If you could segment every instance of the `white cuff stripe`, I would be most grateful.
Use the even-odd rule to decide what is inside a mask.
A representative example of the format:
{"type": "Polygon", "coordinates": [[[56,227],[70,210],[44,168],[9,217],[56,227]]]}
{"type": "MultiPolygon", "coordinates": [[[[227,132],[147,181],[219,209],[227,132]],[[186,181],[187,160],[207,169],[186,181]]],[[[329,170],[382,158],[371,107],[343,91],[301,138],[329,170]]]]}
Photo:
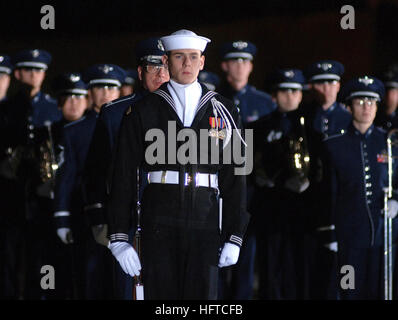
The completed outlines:
{"type": "Polygon", "coordinates": [[[333,225],[329,225],[331,226],[328,226],[317,228],[317,231],[328,231],[335,230],[335,226],[333,225]]]}
{"type": "Polygon", "coordinates": [[[119,240],[128,241],[129,239],[128,234],[122,233],[115,233],[117,234],[112,234],[110,235],[110,239],[111,241],[115,241],[119,240]]]}
{"type": "Polygon", "coordinates": [[[234,243],[239,244],[241,246],[243,241],[242,238],[239,237],[234,235],[231,235],[229,239],[229,241],[233,242],[234,243]]]}
{"type": "Polygon", "coordinates": [[[54,213],[54,217],[59,217],[70,216],[70,212],[66,211],[59,211],[54,213]]]}

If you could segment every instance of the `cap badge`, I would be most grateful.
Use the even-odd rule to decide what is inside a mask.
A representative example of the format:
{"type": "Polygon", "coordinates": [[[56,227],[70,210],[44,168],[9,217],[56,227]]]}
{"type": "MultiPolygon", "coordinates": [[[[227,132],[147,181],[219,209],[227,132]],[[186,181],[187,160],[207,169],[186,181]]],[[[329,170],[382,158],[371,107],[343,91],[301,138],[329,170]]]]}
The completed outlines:
{"type": "Polygon", "coordinates": [[[239,50],[241,50],[247,47],[248,47],[248,43],[246,42],[241,41],[237,41],[232,43],[233,47],[239,50]]]}
{"type": "Polygon", "coordinates": [[[0,56],[0,62],[3,62],[4,58],[3,56],[0,56]]]}
{"type": "Polygon", "coordinates": [[[293,78],[294,76],[295,75],[293,70],[288,70],[290,71],[285,71],[284,74],[285,77],[289,78],[293,78]]]}
{"type": "Polygon", "coordinates": [[[80,80],[80,76],[79,75],[71,74],[69,78],[70,80],[70,81],[74,82],[78,82],[80,80]]]}
{"type": "Polygon", "coordinates": [[[100,69],[106,74],[107,74],[114,69],[111,65],[111,67],[107,65],[105,65],[105,66],[101,68],[100,66],[100,69]]]}
{"type": "Polygon", "coordinates": [[[39,55],[39,50],[35,49],[36,50],[32,50],[32,51],[31,54],[32,52],[32,57],[37,58],[39,55]]]}
{"type": "Polygon", "coordinates": [[[158,40],[157,48],[162,51],[165,51],[164,47],[161,41],[162,40],[158,40]]]}
{"type": "Polygon", "coordinates": [[[328,63],[321,63],[323,64],[318,64],[317,67],[323,69],[325,71],[326,71],[331,68],[332,68],[332,64],[328,63]]]}
{"type": "Polygon", "coordinates": [[[366,85],[367,87],[369,84],[373,84],[374,80],[374,79],[369,78],[366,76],[363,78],[359,78],[358,81],[366,85]]]}

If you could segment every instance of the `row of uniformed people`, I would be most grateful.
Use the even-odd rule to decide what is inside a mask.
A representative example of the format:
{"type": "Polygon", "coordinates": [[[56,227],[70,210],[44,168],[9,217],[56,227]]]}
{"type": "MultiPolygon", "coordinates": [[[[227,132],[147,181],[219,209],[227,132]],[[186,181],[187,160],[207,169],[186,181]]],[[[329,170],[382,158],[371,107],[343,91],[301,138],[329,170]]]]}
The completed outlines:
{"type": "MultiPolygon", "coordinates": [[[[94,104],[94,111],[77,123],[68,125],[71,129],[66,129],[66,138],[63,143],[68,146],[63,154],[64,162],[59,171],[59,182],[56,187],[62,189],[62,180],[66,188],[73,189],[80,185],[63,180],[67,178],[60,178],[64,175],[69,179],[82,179],[83,170],[89,173],[85,182],[87,187],[85,188],[87,201],[85,210],[95,212],[87,216],[93,217],[94,223],[90,223],[97,228],[92,229],[99,238],[106,233],[106,222],[100,218],[105,191],[104,175],[105,169],[109,164],[112,147],[117,133],[117,129],[120,122],[122,111],[117,116],[105,110],[116,110],[116,108],[104,108],[99,119],[102,121],[96,121],[97,115],[93,112],[98,112],[105,101],[106,97],[101,94],[95,95],[96,88],[90,88],[91,94],[94,104]],[[95,151],[90,151],[88,163],[94,164],[86,166],[88,170],[84,170],[85,160],[93,133],[95,138],[91,147],[95,151]],[[109,145],[104,143],[106,135],[109,135],[109,145]],[[65,174],[61,173],[68,170],[72,170],[73,174],[65,174]],[[81,160],[73,159],[73,151],[81,160]],[[98,157],[98,154],[106,154],[106,157],[98,157]],[[68,169],[68,162],[73,169],[68,169]],[[67,139],[74,141],[71,145],[67,139]],[[103,190],[94,190],[95,187],[103,190]],[[100,179],[98,184],[95,179],[100,179]],[[81,133],[77,128],[81,128],[81,133]],[[107,129],[109,133],[105,133],[107,129]],[[74,134],[76,138],[72,138],[74,134]],[[99,199],[94,198],[99,196],[99,199]]],[[[341,105],[336,104],[336,97],[339,87],[339,81],[344,69],[341,64],[333,61],[321,61],[312,65],[308,72],[311,86],[316,94],[316,102],[315,106],[302,108],[306,120],[309,144],[310,153],[312,162],[316,159],[322,156],[316,153],[321,149],[320,145],[323,138],[340,132],[340,130],[346,128],[351,121],[351,118],[341,105]]],[[[223,57],[222,67],[226,74],[226,82],[220,89],[226,97],[230,98],[240,107],[243,120],[246,124],[268,114],[275,116],[280,114],[275,111],[271,113],[275,108],[275,104],[268,95],[255,89],[248,84],[248,78],[253,67],[252,60],[255,53],[255,48],[253,44],[242,41],[238,41],[226,45],[223,57]]],[[[253,283],[255,248],[255,233],[250,227],[242,249],[240,260],[233,273],[233,277],[238,279],[235,283],[232,297],[237,298],[250,298],[252,290],[253,283]]],[[[56,209],[56,219],[59,223],[58,234],[64,242],[71,242],[73,238],[67,235],[74,234],[77,242],[79,231],[73,232],[72,224],[67,221],[68,212],[72,211],[76,204],[76,210],[80,211],[84,201],[81,199],[77,202],[67,200],[74,193],[70,190],[66,192],[58,192],[59,197],[55,204],[60,206],[56,209]]],[[[312,171],[310,175],[311,180],[307,189],[309,197],[296,190],[305,189],[306,183],[302,186],[296,181],[291,182],[294,186],[293,195],[300,194],[303,199],[304,207],[310,205],[315,206],[315,210],[307,210],[307,216],[297,220],[289,219],[290,223],[297,222],[305,228],[311,225],[312,216],[308,217],[308,212],[312,213],[316,210],[316,206],[312,204],[315,201],[310,201],[314,194],[319,190],[317,183],[320,183],[319,173],[320,169],[313,170],[311,167],[312,171]]],[[[112,72],[111,68],[118,69],[117,66],[107,65],[102,67],[102,76],[95,76],[87,81],[93,81],[92,84],[100,84],[104,86],[111,86],[118,87],[121,82],[121,75],[113,77],[116,72],[112,72]]],[[[161,75],[166,73],[162,65],[158,60],[157,64],[146,60],[139,61],[139,66],[138,73],[142,75],[161,75]],[[154,72],[149,71],[152,65],[156,67],[154,72]]],[[[271,202],[263,207],[259,207],[257,201],[249,201],[249,208],[256,217],[256,212],[261,212],[262,216],[267,215],[267,212],[286,212],[285,208],[281,209],[276,209],[271,206],[277,202],[271,202]],[[251,208],[252,203],[257,204],[251,208]]],[[[30,72],[25,69],[43,67],[43,63],[38,60],[30,59],[35,61],[26,61],[19,65],[21,69],[18,76],[23,77],[30,72]]],[[[314,244],[313,242],[308,245],[301,245],[299,249],[285,251],[286,254],[300,256],[303,260],[303,257],[309,254],[302,251],[314,244]]],[[[139,97],[131,96],[114,103],[122,110],[126,108],[132,102],[139,97]]],[[[4,122],[8,125],[3,128],[18,127],[10,124],[10,119],[14,121],[17,117],[10,116],[13,111],[6,107],[4,122]]],[[[264,296],[270,298],[283,298],[284,296],[280,290],[285,290],[277,283],[274,295],[264,296]]],[[[262,270],[268,270],[279,266],[272,254],[268,260],[273,266],[260,267],[260,274],[262,270]]],[[[168,80],[166,76],[162,79],[153,80],[154,87],[150,90],[149,86],[145,89],[152,91],[163,82],[168,80]]],[[[284,70],[286,81],[292,76],[296,76],[295,70],[284,70]]],[[[310,262],[304,261],[302,272],[308,274],[308,270],[310,262]]],[[[253,182],[252,193],[249,192],[249,198],[255,195],[257,186],[253,182]]],[[[30,92],[30,96],[36,96],[33,101],[39,96],[37,89],[30,92]]],[[[278,102],[278,89],[274,93],[274,99],[279,105],[284,102],[278,102]]],[[[86,237],[90,237],[92,245],[93,243],[90,232],[86,229],[83,233],[86,237]]],[[[285,91],[293,90],[297,90],[297,86],[292,88],[285,84],[285,91]]],[[[74,260],[74,264],[81,264],[80,258],[85,260],[85,256],[74,260]]],[[[275,239],[275,238],[265,242],[272,247],[275,239]]],[[[267,219],[264,223],[260,225],[273,226],[267,219]]],[[[276,129],[272,135],[274,138],[280,136],[276,129]]],[[[36,71],[30,71],[33,80],[35,74],[40,73],[36,71]]],[[[292,297],[306,297],[306,294],[298,294],[292,297]]],[[[44,123],[43,119],[41,124],[35,120],[37,126],[42,126],[44,123]]],[[[69,79],[73,82],[73,77],[78,75],[71,74],[69,79]]],[[[267,281],[265,286],[271,286],[272,281],[267,281]]],[[[223,281],[221,287],[226,286],[228,281],[223,281]]],[[[274,125],[278,123],[278,119],[272,119],[274,125]]],[[[38,53],[33,51],[31,52],[32,58],[38,53]]],[[[295,241],[290,241],[290,244],[300,245],[295,241]]],[[[291,268],[296,264],[287,263],[291,268]]],[[[93,70],[94,75],[99,69],[96,65],[97,70],[93,70]]],[[[256,132],[262,132],[263,129],[257,129],[256,132]]],[[[258,251],[258,256],[262,255],[262,251],[258,251]]],[[[302,86],[304,81],[298,81],[302,86]]],[[[274,248],[267,248],[271,251],[276,249],[274,248]]],[[[46,113],[47,120],[51,120],[46,113]]],[[[288,295],[295,291],[290,290],[288,295]]],[[[36,228],[32,228],[32,230],[41,230],[36,228]]],[[[271,227],[271,230],[279,230],[271,227]]],[[[18,143],[13,143],[12,145],[18,145],[18,143]]],[[[276,242],[277,246],[282,244],[276,242]]],[[[86,262],[82,265],[88,266],[86,262]]],[[[90,251],[90,248],[83,249],[90,251]]],[[[81,217],[81,215],[76,215],[76,217],[81,217]]],[[[84,225],[80,223],[80,228],[84,225]]],[[[106,241],[103,237],[101,241],[106,241]]],[[[328,263],[326,267],[332,265],[328,263]]],[[[91,264],[90,268],[95,268],[91,264]]],[[[94,272],[89,272],[89,274],[94,274],[94,272]]],[[[297,83],[293,81],[289,83],[297,83]]],[[[42,110],[38,108],[34,110],[42,110]]],[[[257,128],[257,124],[253,127],[257,128]]],[[[284,226],[288,228],[288,224],[284,226]]],[[[298,263],[295,259],[294,263],[298,263]]]]}
{"type": "MultiPolygon", "coordinates": [[[[108,251],[95,243],[81,212],[82,199],[81,192],[81,176],[90,141],[101,106],[119,97],[123,88],[125,94],[130,88],[130,94],[123,101],[127,103],[134,98],[138,99],[141,93],[131,94],[131,85],[138,74],[132,70],[126,72],[116,65],[94,65],[83,74],[85,83],[79,73],[63,74],[54,79],[53,88],[58,98],[57,102],[39,91],[46,71],[52,56],[44,50],[27,50],[16,54],[13,66],[7,57],[3,59],[2,71],[9,75],[14,67],[14,75],[19,82],[20,92],[1,104],[2,156],[2,206],[5,210],[2,216],[1,266],[1,296],[7,298],[26,298],[30,299],[59,298],[98,298],[113,297],[113,289],[110,281],[101,281],[103,275],[109,273],[108,278],[112,276],[100,260],[106,261],[102,256],[108,256],[108,265],[112,265],[108,251]],[[53,265],[57,271],[57,290],[41,290],[40,285],[40,268],[45,264],[53,265]],[[66,247],[53,237],[56,226],[58,237],[64,242],[73,241],[64,227],[65,220],[65,209],[76,209],[73,221],[75,245],[66,247]],[[55,189],[54,186],[54,166],[60,168],[55,189]],[[44,159],[50,166],[50,172],[44,172],[44,159]],[[49,127],[51,131],[51,149],[46,149],[49,138],[49,127]],[[104,283],[102,291],[97,288],[100,283],[104,283]],[[72,146],[65,147],[72,139],[72,146]],[[52,217],[55,211],[56,221],[52,217]],[[89,106],[88,97],[92,102],[89,106]],[[61,174],[67,172],[66,177],[61,174]]],[[[153,90],[167,79],[167,70],[159,72],[159,59],[155,61],[150,60],[160,53],[158,41],[153,39],[142,43],[137,52],[142,91],[153,90]]],[[[116,121],[113,113],[106,121],[116,121]]],[[[92,229],[95,235],[100,228],[92,229]]]]}

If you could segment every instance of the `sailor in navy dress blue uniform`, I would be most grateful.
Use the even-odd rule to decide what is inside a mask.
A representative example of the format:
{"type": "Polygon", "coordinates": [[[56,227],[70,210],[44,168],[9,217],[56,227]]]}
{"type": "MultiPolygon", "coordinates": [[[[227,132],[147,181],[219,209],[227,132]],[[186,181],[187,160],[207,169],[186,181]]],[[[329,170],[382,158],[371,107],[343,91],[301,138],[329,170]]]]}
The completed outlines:
{"type": "MultiPolygon", "coordinates": [[[[150,38],[142,41],[137,45],[135,52],[136,56],[137,72],[139,79],[135,86],[135,93],[115,100],[108,103],[102,107],[98,118],[87,158],[84,181],[85,201],[85,212],[94,231],[98,236],[98,242],[104,242],[109,241],[107,237],[107,220],[105,216],[104,208],[106,200],[106,183],[113,150],[118,134],[122,118],[128,107],[132,106],[138,101],[149,93],[158,89],[160,85],[169,80],[169,76],[167,68],[163,65],[162,57],[165,53],[159,38],[150,38]]],[[[124,273],[115,259],[115,298],[122,299],[131,299],[132,295],[132,278],[124,273]]],[[[146,181],[146,176],[142,175],[141,181],[143,188],[146,181]]],[[[133,232],[129,232],[131,237],[133,232]]]]}
{"type": "Polygon", "coordinates": [[[388,131],[395,128],[398,128],[398,115],[397,111],[398,103],[398,74],[394,73],[390,69],[390,71],[386,73],[385,78],[383,82],[385,87],[386,92],[385,97],[382,104],[377,112],[375,121],[375,125],[384,129],[388,131]]]}
{"type": "Polygon", "coordinates": [[[7,92],[10,84],[11,76],[10,77],[12,70],[13,72],[13,65],[12,65],[10,57],[7,55],[1,55],[0,53],[0,103],[6,100],[7,98],[7,92]]]}
{"type": "Polygon", "coordinates": [[[47,237],[50,231],[50,225],[48,199],[41,197],[37,192],[37,188],[41,183],[39,167],[40,157],[37,140],[37,131],[47,123],[51,123],[61,119],[61,113],[58,109],[55,100],[48,95],[41,92],[41,87],[45,77],[47,68],[51,61],[51,54],[44,50],[22,50],[12,57],[12,62],[15,67],[14,75],[18,82],[19,89],[16,95],[5,101],[1,107],[2,119],[2,129],[4,133],[1,138],[3,147],[7,153],[5,159],[15,170],[8,171],[11,179],[15,179],[12,187],[8,188],[6,195],[10,202],[10,211],[14,215],[13,219],[19,220],[25,228],[23,232],[25,242],[26,274],[25,297],[31,299],[45,299],[49,292],[42,290],[40,286],[40,269],[50,257],[46,256],[48,241],[47,237]]]}
{"type": "MultiPolygon", "coordinates": [[[[223,44],[221,48],[221,67],[225,75],[225,81],[221,83],[218,92],[222,95],[231,100],[238,106],[244,127],[249,123],[258,119],[266,115],[275,110],[276,106],[270,95],[265,92],[259,90],[249,84],[249,77],[253,69],[253,60],[257,51],[256,45],[248,41],[234,41],[223,44]]],[[[221,278],[224,285],[220,283],[220,297],[227,299],[251,299],[253,294],[256,243],[253,226],[255,219],[254,217],[249,224],[241,254],[237,265],[231,268],[221,270],[221,278]],[[231,277],[227,273],[232,273],[232,281],[226,281],[231,277]]],[[[248,208],[249,212],[256,210],[256,203],[251,200],[255,191],[255,187],[248,178],[247,183],[248,208]]]]}
{"type": "Polygon", "coordinates": [[[76,253],[73,257],[79,284],[78,298],[95,299],[112,298],[112,285],[111,281],[112,275],[112,256],[106,247],[96,243],[83,212],[84,205],[82,187],[82,180],[86,159],[99,111],[104,104],[119,97],[121,82],[125,75],[124,70],[117,65],[109,64],[97,64],[87,69],[82,78],[87,84],[93,100],[93,109],[79,120],[65,125],[63,141],[64,145],[64,162],[57,172],[57,179],[55,195],[55,221],[59,238],[66,244],[76,244],[76,253]]]}
{"type": "Polygon", "coordinates": [[[322,179],[323,171],[323,167],[320,151],[322,147],[322,141],[329,136],[340,133],[347,128],[351,120],[351,114],[346,110],[344,105],[337,101],[337,95],[340,89],[340,81],[344,71],[344,67],[340,62],[333,60],[320,60],[309,65],[304,72],[309,84],[309,89],[310,101],[306,104],[302,106],[307,121],[306,122],[308,137],[308,146],[312,162],[311,163],[310,177],[311,183],[310,187],[305,194],[308,196],[307,202],[307,206],[310,218],[308,220],[309,226],[314,232],[314,251],[313,272],[310,273],[313,275],[311,294],[312,298],[317,299],[336,299],[338,294],[337,290],[331,289],[336,287],[336,257],[335,253],[322,246],[317,240],[316,226],[313,222],[316,220],[321,204],[319,200],[321,199],[319,194],[320,190],[319,185],[322,179]]]}
{"type": "MultiPolygon", "coordinates": [[[[199,70],[203,69],[205,57],[202,53],[210,40],[187,30],[181,30],[161,39],[167,53],[162,60],[169,65],[170,81],[128,109],[122,121],[115,153],[108,209],[111,241],[110,249],[125,271],[131,275],[140,275],[141,259],[145,299],[217,299],[217,269],[237,262],[244,232],[249,218],[245,206],[245,176],[236,172],[237,166],[235,162],[227,164],[222,160],[223,140],[230,144],[230,129],[240,127],[238,111],[229,100],[199,84],[197,80],[199,70]],[[219,164],[208,163],[209,149],[201,154],[200,159],[186,161],[177,155],[177,150],[164,146],[166,163],[155,161],[151,155],[145,156],[150,150],[151,142],[144,139],[146,133],[163,132],[176,143],[179,149],[184,141],[177,141],[174,135],[188,128],[199,134],[199,129],[206,129],[205,144],[213,143],[220,158],[219,164]],[[131,218],[131,210],[135,208],[137,189],[137,169],[140,165],[148,172],[149,182],[142,196],[142,256],[138,257],[137,253],[127,241],[131,218]],[[220,231],[218,191],[223,198],[221,236],[220,231]]],[[[190,145],[200,154],[198,145],[190,145]]],[[[241,138],[236,136],[239,147],[241,138]]]]}
{"type": "Polygon", "coordinates": [[[297,299],[304,299],[308,290],[308,276],[306,270],[308,266],[306,251],[307,243],[305,211],[303,193],[309,186],[308,176],[310,161],[308,155],[305,122],[302,111],[299,107],[302,100],[302,89],[305,79],[300,69],[278,69],[272,75],[272,95],[277,104],[277,109],[271,113],[250,124],[250,128],[254,128],[254,138],[255,167],[253,178],[258,186],[254,200],[259,204],[256,212],[257,248],[257,259],[259,266],[259,298],[268,300],[297,299]]]}
{"type": "MultiPolygon", "coordinates": [[[[373,122],[376,114],[377,107],[384,95],[384,87],[382,82],[376,78],[369,76],[357,77],[346,83],[341,92],[341,97],[353,114],[353,120],[344,134],[340,134],[327,138],[324,143],[325,150],[326,172],[323,189],[324,199],[324,206],[321,212],[324,219],[320,225],[319,229],[326,244],[338,251],[338,271],[345,265],[353,266],[355,273],[355,288],[346,289],[340,288],[341,299],[383,299],[383,222],[384,194],[383,190],[388,184],[387,143],[387,132],[374,126],[373,122]]],[[[394,219],[398,210],[397,196],[393,192],[393,198],[388,201],[388,216],[394,219]]],[[[393,160],[394,175],[393,180],[396,186],[397,162],[393,160]]],[[[394,225],[394,233],[397,231],[394,225]]]]}

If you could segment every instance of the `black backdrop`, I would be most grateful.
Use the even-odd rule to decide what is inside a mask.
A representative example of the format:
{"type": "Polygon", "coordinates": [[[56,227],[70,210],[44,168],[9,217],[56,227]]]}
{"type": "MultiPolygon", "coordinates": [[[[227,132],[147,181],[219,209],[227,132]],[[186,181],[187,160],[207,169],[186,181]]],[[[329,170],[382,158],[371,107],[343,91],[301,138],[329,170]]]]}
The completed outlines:
{"type": "MultiPolygon", "coordinates": [[[[49,91],[48,84],[57,73],[68,71],[82,71],[92,63],[114,63],[126,68],[135,67],[134,56],[134,47],[139,40],[151,36],[162,36],[182,28],[190,29],[213,40],[206,52],[206,69],[222,76],[218,51],[222,42],[232,40],[251,40],[259,47],[254,70],[250,82],[262,89],[266,89],[265,82],[267,74],[276,67],[294,67],[303,68],[314,60],[328,58],[339,60],[346,66],[346,72],[343,81],[357,74],[369,74],[378,75],[398,59],[398,25],[395,20],[398,15],[398,0],[336,1],[314,0],[300,1],[294,0],[250,1],[246,0],[232,1],[145,1],[92,0],[86,1],[43,1],[1,0],[0,5],[0,53],[11,55],[22,48],[44,48],[53,54],[53,62],[48,71],[45,90],[49,91]],[[355,30],[343,30],[340,26],[340,21],[343,16],[339,11],[344,4],[351,4],[355,10],[355,30]],[[55,8],[55,30],[42,30],[39,24],[43,15],[40,11],[41,7],[48,4],[55,8]]],[[[14,91],[15,83],[11,84],[10,92],[14,91]]]]}

